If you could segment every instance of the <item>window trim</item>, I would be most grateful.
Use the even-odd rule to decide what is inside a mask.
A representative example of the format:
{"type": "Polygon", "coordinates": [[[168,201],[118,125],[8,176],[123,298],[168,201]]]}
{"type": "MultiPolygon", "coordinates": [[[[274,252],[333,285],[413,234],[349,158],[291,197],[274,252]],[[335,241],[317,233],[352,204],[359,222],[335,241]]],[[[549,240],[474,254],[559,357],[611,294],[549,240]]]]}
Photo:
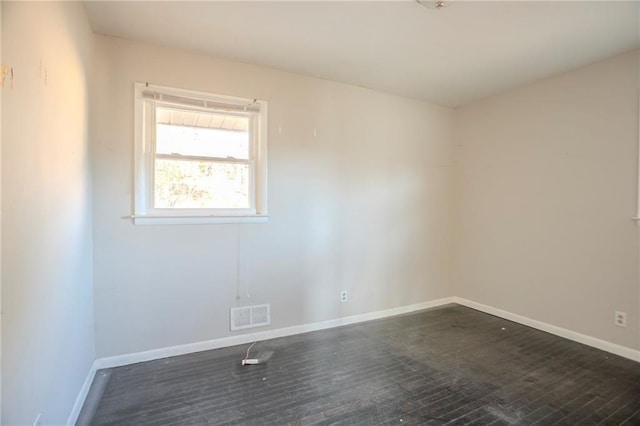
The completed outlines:
{"type": "Polygon", "coordinates": [[[132,220],[135,225],[142,225],[241,223],[264,223],[268,221],[267,202],[267,102],[255,99],[240,98],[135,82],[135,97],[134,122],[135,134],[134,173],[134,198],[132,220]],[[161,106],[172,105],[185,110],[234,112],[250,113],[250,159],[250,208],[242,209],[163,209],[153,207],[154,194],[155,132],[155,103],[158,99],[161,106]]]}

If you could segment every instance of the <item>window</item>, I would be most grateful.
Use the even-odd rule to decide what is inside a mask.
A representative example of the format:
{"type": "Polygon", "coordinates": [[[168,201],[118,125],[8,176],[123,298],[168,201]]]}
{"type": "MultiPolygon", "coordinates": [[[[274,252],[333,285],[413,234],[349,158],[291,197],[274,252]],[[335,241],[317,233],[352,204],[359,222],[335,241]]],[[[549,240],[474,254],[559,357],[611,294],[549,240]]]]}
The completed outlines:
{"type": "Polygon", "coordinates": [[[266,192],[267,104],[263,101],[215,95],[138,83],[136,87],[135,108],[136,146],[135,209],[133,220],[137,224],[266,222],[266,192]]]}

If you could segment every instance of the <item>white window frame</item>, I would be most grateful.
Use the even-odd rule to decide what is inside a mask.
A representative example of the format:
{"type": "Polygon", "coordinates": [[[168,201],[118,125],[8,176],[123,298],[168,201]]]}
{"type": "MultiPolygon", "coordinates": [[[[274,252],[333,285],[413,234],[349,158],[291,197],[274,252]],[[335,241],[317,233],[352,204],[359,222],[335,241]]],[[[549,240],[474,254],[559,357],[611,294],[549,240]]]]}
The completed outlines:
{"type": "Polygon", "coordinates": [[[160,224],[262,223],[268,220],[267,205],[267,103],[261,100],[233,97],[154,85],[146,83],[135,83],[135,189],[133,223],[137,225],[160,224]],[[154,208],[155,131],[156,125],[155,115],[156,107],[167,107],[194,111],[234,113],[249,117],[249,145],[250,155],[247,161],[240,160],[235,162],[248,164],[250,172],[249,208],[228,209],[210,208],[176,209],[154,208]]]}

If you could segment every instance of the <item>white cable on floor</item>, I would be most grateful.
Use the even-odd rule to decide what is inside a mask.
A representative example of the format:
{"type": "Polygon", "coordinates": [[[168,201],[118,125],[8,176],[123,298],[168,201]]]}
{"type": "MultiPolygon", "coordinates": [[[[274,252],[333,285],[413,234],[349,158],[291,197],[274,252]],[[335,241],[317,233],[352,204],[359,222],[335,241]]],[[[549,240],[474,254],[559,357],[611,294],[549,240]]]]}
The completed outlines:
{"type": "Polygon", "coordinates": [[[254,337],[254,342],[248,347],[245,358],[244,357],[243,361],[248,359],[251,348],[257,343],[255,336],[254,337]]]}

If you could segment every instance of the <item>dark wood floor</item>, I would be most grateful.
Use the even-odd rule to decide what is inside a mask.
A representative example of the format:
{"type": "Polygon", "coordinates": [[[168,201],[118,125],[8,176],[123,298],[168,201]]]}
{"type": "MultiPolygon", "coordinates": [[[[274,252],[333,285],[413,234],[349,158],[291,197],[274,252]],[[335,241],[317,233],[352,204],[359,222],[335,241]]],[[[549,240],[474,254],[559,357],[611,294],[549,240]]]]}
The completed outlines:
{"type": "Polygon", "coordinates": [[[257,343],[254,350],[275,349],[274,355],[266,365],[241,367],[240,363],[248,345],[222,349],[132,365],[101,372],[104,392],[94,409],[85,410],[82,421],[95,425],[251,425],[320,424],[377,425],[381,424],[568,425],[640,425],[640,364],[620,357],[461,306],[451,305],[414,314],[257,343]]]}

